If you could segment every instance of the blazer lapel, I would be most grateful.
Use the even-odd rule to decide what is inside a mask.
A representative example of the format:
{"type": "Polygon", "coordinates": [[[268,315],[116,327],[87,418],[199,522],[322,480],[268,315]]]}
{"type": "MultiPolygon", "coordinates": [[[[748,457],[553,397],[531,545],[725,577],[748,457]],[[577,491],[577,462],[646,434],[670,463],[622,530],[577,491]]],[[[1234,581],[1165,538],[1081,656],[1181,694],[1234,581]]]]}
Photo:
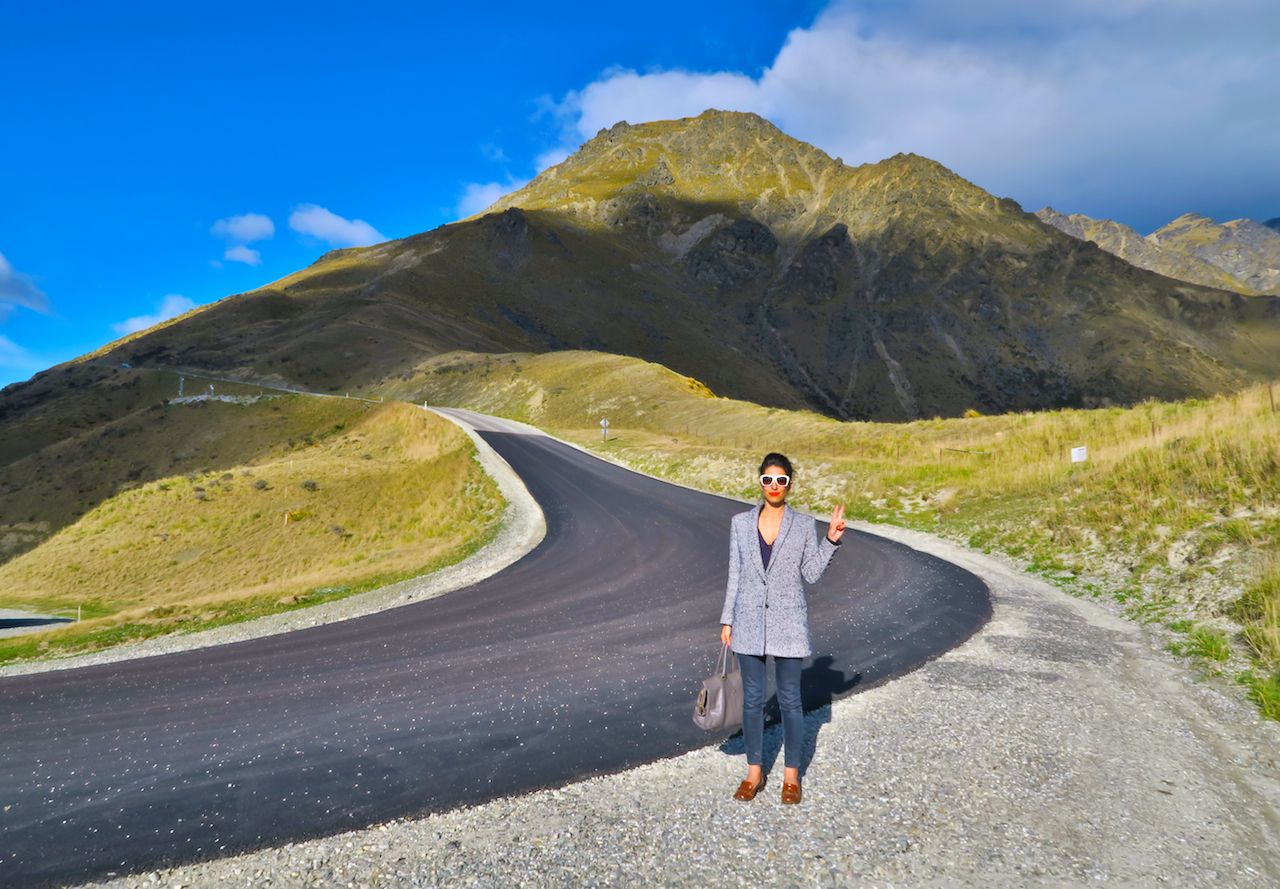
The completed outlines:
{"type": "MultiPolygon", "coordinates": [[[[784,505],[784,512],[782,521],[777,535],[772,545],[771,556],[769,566],[770,570],[777,561],[777,557],[792,525],[793,509],[784,505]]],[[[764,571],[766,578],[768,575],[768,569],[764,571]]]]}
{"type": "Polygon", "coordinates": [[[758,524],[762,505],[756,507],[752,513],[751,530],[757,532],[750,539],[749,549],[751,562],[762,579],[765,577],[765,569],[759,543],[760,533],[758,524]]]}

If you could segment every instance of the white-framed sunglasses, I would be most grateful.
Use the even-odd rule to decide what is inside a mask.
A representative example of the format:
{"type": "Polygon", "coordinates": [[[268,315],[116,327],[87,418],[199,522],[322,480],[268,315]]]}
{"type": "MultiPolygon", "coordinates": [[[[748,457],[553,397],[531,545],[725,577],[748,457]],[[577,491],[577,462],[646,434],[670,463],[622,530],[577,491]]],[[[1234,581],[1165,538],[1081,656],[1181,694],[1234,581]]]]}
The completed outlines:
{"type": "Polygon", "coordinates": [[[760,482],[763,487],[768,487],[776,482],[778,486],[784,488],[789,486],[790,477],[784,474],[780,475],[772,475],[764,474],[760,476],[760,482]]]}

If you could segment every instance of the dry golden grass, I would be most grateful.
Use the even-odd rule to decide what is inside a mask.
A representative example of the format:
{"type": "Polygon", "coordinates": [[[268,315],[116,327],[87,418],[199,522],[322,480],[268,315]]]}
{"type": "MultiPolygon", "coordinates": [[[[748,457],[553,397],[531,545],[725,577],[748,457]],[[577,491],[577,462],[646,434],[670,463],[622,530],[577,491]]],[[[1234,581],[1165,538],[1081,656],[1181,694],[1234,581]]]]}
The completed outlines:
{"type": "Polygon", "coordinates": [[[1232,615],[1247,625],[1244,635],[1261,662],[1274,669],[1280,669],[1280,556],[1273,556],[1268,562],[1257,582],[1250,587],[1236,604],[1232,615]]]}
{"type": "MultiPolygon", "coordinates": [[[[81,409],[68,416],[36,417],[5,424],[5,432],[19,438],[27,428],[26,454],[0,466],[0,524],[46,523],[53,532],[71,523],[107,499],[133,486],[188,472],[205,472],[263,460],[292,450],[362,416],[364,408],[360,402],[273,396],[249,405],[214,401],[170,405],[157,399],[157,395],[175,395],[178,387],[177,374],[139,373],[132,378],[140,385],[127,385],[72,406],[81,409]],[[97,407],[107,419],[85,416],[97,407]]],[[[0,540],[0,561],[15,553],[0,540]]],[[[255,386],[243,395],[253,398],[262,390],[255,386]]],[[[206,387],[189,379],[188,391],[206,387]]],[[[220,392],[234,387],[224,384],[220,392]]]]}
{"type": "Polygon", "coordinates": [[[609,416],[611,449],[639,448],[666,459],[717,457],[741,462],[743,491],[750,491],[752,455],[771,449],[785,451],[825,479],[843,478],[837,494],[857,503],[913,497],[930,501],[943,518],[968,504],[1011,498],[1026,499],[1064,527],[1070,514],[1091,526],[1122,524],[1126,542],[1144,544],[1162,534],[1191,527],[1211,516],[1280,504],[1280,414],[1272,410],[1268,386],[1203,401],[1147,403],[1131,409],[1072,410],[886,424],[837,421],[811,413],[770,409],[748,403],[714,397],[695,381],[638,360],[594,353],[561,352],[545,355],[488,356],[453,353],[424,364],[417,375],[385,388],[397,397],[473,407],[529,422],[589,442],[599,441],[599,419],[609,416]],[[1070,463],[1071,448],[1087,446],[1087,462],[1070,463]]]}
{"type": "Polygon", "coordinates": [[[767,409],[750,403],[711,397],[698,384],[657,365],[599,353],[564,352],[538,356],[455,353],[434,359],[386,390],[406,399],[474,408],[525,421],[659,476],[719,493],[754,499],[756,463],[766,450],[787,452],[797,467],[797,505],[824,512],[840,502],[853,516],[932,530],[979,547],[1025,557],[1037,568],[1059,577],[1110,569],[1126,577],[1117,595],[1144,618],[1214,620],[1231,611],[1252,578],[1264,577],[1252,590],[1245,637],[1270,668],[1280,665],[1280,571],[1261,572],[1257,556],[1280,544],[1280,414],[1273,409],[1273,389],[1265,385],[1207,400],[1113,408],[926,420],[905,424],[843,423],[810,413],[767,409]],[[1088,461],[1071,463],[1071,448],[1086,446],[1088,461]],[[607,415],[611,423],[607,442],[597,424],[607,415]]]}
{"type": "Polygon", "coordinates": [[[293,449],[247,444],[261,455],[234,466],[164,478],[115,495],[32,551],[0,567],[0,601],[6,607],[68,613],[82,606],[93,619],[43,636],[82,634],[121,623],[174,622],[204,614],[207,620],[228,604],[306,595],[318,589],[355,586],[372,578],[402,575],[458,556],[491,531],[501,517],[502,503],[495,486],[479,469],[470,440],[451,423],[408,405],[393,403],[366,408],[356,401],[286,398],[289,409],[273,413],[271,406],[225,406],[261,423],[279,415],[291,429],[307,418],[293,449]]]}

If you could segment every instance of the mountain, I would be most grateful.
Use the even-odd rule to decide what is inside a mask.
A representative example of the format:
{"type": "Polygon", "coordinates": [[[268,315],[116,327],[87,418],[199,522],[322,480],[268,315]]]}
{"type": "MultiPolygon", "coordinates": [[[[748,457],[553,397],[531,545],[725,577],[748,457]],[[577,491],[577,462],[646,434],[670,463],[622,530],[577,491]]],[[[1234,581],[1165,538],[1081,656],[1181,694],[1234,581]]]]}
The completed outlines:
{"type": "Polygon", "coordinates": [[[1221,224],[1199,214],[1189,213],[1173,221],[1150,235],[1150,240],[1162,248],[1176,250],[1205,261],[1227,272],[1256,293],[1280,294],[1280,234],[1255,220],[1239,219],[1221,224]]]}
{"type": "Polygon", "coordinates": [[[1137,266],[1178,280],[1250,294],[1280,295],[1280,236],[1271,225],[1241,218],[1221,225],[1199,214],[1187,214],[1145,237],[1132,228],[1108,219],[1096,220],[1080,214],[1064,215],[1047,206],[1035,215],[1043,221],[1076,238],[1092,241],[1105,250],[1137,266]]]}
{"type": "Polygon", "coordinates": [[[1142,235],[1133,228],[1108,219],[1096,220],[1082,214],[1063,215],[1049,206],[1035,213],[1041,220],[1078,239],[1093,242],[1106,251],[1136,266],[1177,280],[1249,294],[1256,292],[1230,274],[1205,260],[1172,247],[1165,247],[1142,235]]]}
{"type": "MultiPolygon", "coordinates": [[[[570,157],[476,217],[378,246],[332,251],[307,269],[127,338],[0,393],[0,421],[59,414],[49,401],[91,388],[93,366],[197,368],[227,377],[335,392],[373,392],[447,351],[502,352],[590,349],[658,361],[722,394],[780,407],[807,407],[841,419],[890,420],[1116,403],[1206,395],[1280,374],[1280,301],[1175,281],[1140,269],[1054,228],[925,158],[905,154],[855,168],[789,136],[755,114],[710,111],[698,117],[603,129],[570,157]]],[[[86,401],[67,415],[109,414],[86,401]]],[[[32,430],[21,439],[34,446],[41,437],[32,430]]]]}
{"type": "Polygon", "coordinates": [[[1280,216],[1266,221],[1264,225],[1276,231],[1280,232],[1280,216]]]}

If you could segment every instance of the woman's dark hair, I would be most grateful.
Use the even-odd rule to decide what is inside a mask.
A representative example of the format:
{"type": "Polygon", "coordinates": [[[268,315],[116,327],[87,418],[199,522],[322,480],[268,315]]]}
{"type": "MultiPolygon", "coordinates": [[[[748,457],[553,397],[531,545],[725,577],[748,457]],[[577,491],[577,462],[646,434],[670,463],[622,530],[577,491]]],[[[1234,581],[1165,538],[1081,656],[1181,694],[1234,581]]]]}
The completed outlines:
{"type": "Polygon", "coordinates": [[[787,457],[779,453],[769,453],[763,459],[759,468],[759,474],[763,474],[768,467],[772,466],[776,466],[784,470],[785,474],[790,477],[794,477],[792,466],[787,457]]]}

